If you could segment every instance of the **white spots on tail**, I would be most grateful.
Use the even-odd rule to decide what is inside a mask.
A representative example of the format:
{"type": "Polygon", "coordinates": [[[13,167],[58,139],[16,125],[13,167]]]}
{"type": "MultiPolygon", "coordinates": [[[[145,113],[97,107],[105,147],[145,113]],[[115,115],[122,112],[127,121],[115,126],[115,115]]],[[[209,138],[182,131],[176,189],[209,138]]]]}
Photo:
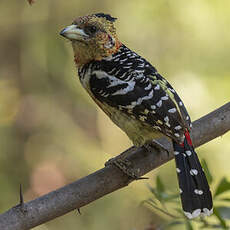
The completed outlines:
{"type": "Polygon", "coordinates": [[[176,168],[177,173],[180,173],[182,171],[178,168],[176,168]]]}
{"type": "Polygon", "coordinates": [[[183,191],[180,187],[179,190],[179,191],[181,195],[183,191]]]}
{"type": "Polygon", "coordinates": [[[193,176],[198,174],[198,170],[194,169],[191,169],[190,172],[191,175],[193,176]]]}
{"type": "Polygon", "coordinates": [[[186,116],[186,120],[189,120],[189,116],[186,116]]]}
{"type": "Polygon", "coordinates": [[[192,152],[189,150],[187,150],[186,153],[189,157],[190,156],[192,155],[192,152]]]}
{"type": "Polygon", "coordinates": [[[204,208],[201,210],[202,209],[197,209],[192,212],[193,213],[187,212],[184,211],[185,216],[189,219],[191,219],[195,218],[199,216],[206,217],[204,216],[209,216],[213,214],[213,208],[209,210],[208,208],[204,208]]]}
{"type": "Polygon", "coordinates": [[[202,195],[203,193],[203,191],[201,190],[195,189],[194,192],[195,194],[202,195]]]}
{"type": "Polygon", "coordinates": [[[177,151],[174,151],[174,155],[176,155],[181,154],[177,151]]]}
{"type": "Polygon", "coordinates": [[[198,209],[194,210],[191,214],[190,212],[186,212],[184,211],[185,216],[189,219],[192,219],[198,217],[201,213],[201,209],[198,209]]]}
{"type": "Polygon", "coordinates": [[[203,217],[204,216],[209,216],[213,214],[213,207],[210,211],[208,208],[203,208],[203,212],[201,213],[203,217]]]}
{"type": "Polygon", "coordinates": [[[183,106],[183,102],[181,100],[179,103],[180,106],[183,106]]]}
{"type": "Polygon", "coordinates": [[[156,105],[151,105],[151,109],[155,110],[156,109],[156,105]]]}

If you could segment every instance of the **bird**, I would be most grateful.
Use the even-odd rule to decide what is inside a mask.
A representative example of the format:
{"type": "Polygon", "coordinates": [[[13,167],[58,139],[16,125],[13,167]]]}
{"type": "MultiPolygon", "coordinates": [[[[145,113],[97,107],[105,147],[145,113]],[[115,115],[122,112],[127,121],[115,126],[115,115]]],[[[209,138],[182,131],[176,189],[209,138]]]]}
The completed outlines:
{"type": "Polygon", "coordinates": [[[119,40],[116,30],[115,24],[116,18],[104,13],[95,13],[77,17],[72,24],[61,30],[60,34],[71,42],[74,55],[74,60],[78,73],[81,84],[85,89],[93,100],[118,127],[125,132],[134,145],[138,147],[148,146],[155,140],[160,137],[164,136],[168,138],[172,141],[173,148],[182,207],[184,214],[189,220],[200,216],[210,216],[213,212],[213,208],[212,195],[206,177],[193,146],[190,134],[192,126],[191,120],[183,102],[169,82],[162,76],[158,72],[154,66],[150,64],[147,60],[130,49],[119,40]]]}

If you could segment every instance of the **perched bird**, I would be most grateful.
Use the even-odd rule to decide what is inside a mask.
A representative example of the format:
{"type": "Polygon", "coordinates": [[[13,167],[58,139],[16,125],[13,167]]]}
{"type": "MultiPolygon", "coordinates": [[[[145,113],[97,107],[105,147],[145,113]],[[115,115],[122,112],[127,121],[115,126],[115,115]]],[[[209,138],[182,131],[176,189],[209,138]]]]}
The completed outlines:
{"type": "Polygon", "coordinates": [[[81,83],[98,106],[109,116],[111,120],[127,134],[135,146],[144,146],[150,144],[152,140],[162,136],[166,136],[172,140],[173,145],[181,199],[184,212],[189,219],[199,216],[207,216],[211,215],[213,211],[212,204],[212,197],[207,180],[193,146],[190,136],[191,120],[183,103],[173,88],[157,71],[150,63],[120,42],[117,36],[114,24],[116,18],[104,13],[97,13],[76,18],[73,23],[62,30],[60,34],[71,41],[74,53],[74,59],[78,72],[81,83]]]}

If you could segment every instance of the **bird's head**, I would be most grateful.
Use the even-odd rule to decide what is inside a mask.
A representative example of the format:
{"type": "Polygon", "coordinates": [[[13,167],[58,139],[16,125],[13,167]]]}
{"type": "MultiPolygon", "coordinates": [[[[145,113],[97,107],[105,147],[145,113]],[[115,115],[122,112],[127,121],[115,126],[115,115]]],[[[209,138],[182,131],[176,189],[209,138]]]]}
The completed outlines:
{"type": "Polygon", "coordinates": [[[71,25],[68,26],[61,31],[60,34],[71,41],[73,47],[75,58],[75,64],[79,67],[94,60],[100,60],[106,57],[110,56],[114,53],[120,48],[121,44],[118,39],[116,34],[116,30],[114,24],[116,19],[107,14],[99,13],[97,14],[88,15],[76,18],[71,25]]]}

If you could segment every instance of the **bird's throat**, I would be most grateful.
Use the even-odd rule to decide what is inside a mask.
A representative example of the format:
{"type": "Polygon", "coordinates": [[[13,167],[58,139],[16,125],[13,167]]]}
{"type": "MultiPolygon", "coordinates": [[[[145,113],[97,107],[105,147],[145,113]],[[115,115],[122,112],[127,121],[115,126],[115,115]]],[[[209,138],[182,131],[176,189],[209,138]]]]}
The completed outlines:
{"type": "Polygon", "coordinates": [[[74,61],[77,67],[78,68],[79,68],[88,63],[92,61],[99,61],[106,57],[110,56],[118,51],[122,44],[118,41],[117,40],[113,48],[108,49],[104,47],[103,43],[101,44],[97,44],[97,46],[93,46],[90,44],[88,44],[77,42],[72,43],[72,45],[74,53],[74,61]]]}

